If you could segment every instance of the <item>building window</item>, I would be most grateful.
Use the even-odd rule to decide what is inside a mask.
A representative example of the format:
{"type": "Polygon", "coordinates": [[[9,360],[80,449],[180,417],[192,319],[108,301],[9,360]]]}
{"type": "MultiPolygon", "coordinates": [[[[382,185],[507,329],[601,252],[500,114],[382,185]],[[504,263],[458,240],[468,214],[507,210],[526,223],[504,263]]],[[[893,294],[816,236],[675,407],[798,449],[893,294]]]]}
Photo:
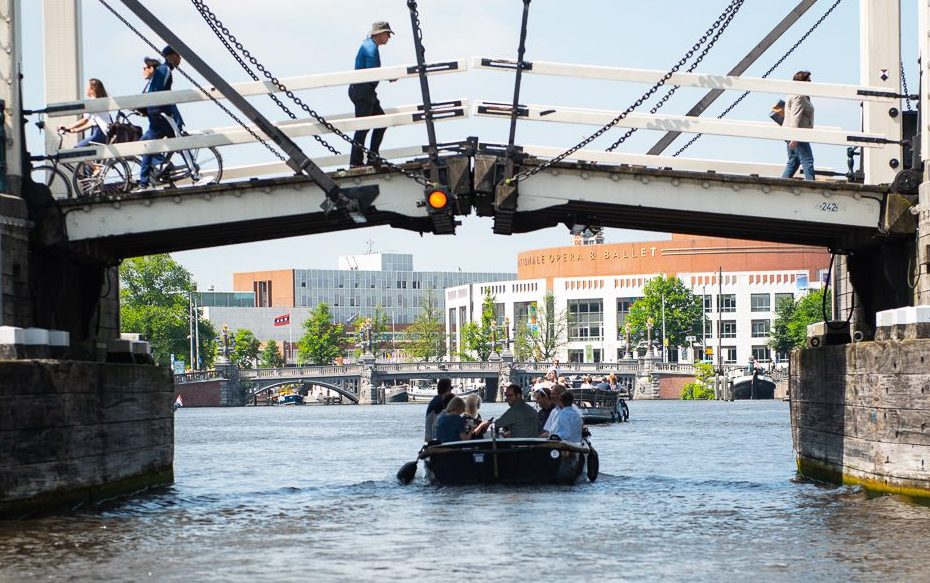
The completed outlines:
{"type": "Polygon", "coordinates": [[[705,319],[705,327],[702,331],[707,338],[714,338],[714,322],[709,319],[705,319]]]}
{"type": "Polygon", "coordinates": [[[617,298],[617,340],[625,340],[626,334],[625,329],[626,319],[630,309],[636,298],[617,298]]]}
{"type": "Polygon", "coordinates": [[[736,298],[735,294],[724,294],[719,296],[718,304],[721,312],[727,313],[728,312],[736,312],[736,298]]]}
{"type": "Polygon", "coordinates": [[[575,341],[602,340],[603,311],[601,299],[587,299],[585,300],[569,300],[568,305],[569,328],[568,335],[568,341],[575,341]]]}
{"type": "Polygon", "coordinates": [[[713,304],[713,300],[714,296],[710,295],[703,295],[703,308],[705,313],[713,312],[714,308],[713,304]]]}
{"type": "Polygon", "coordinates": [[[763,320],[754,320],[751,321],[751,334],[753,338],[759,338],[768,337],[770,334],[770,320],[765,319],[763,320]]]}
{"type": "Polygon", "coordinates": [[[789,359],[789,353],[785,351],[780,351],[775,353],[775,361],[780,363],[783,362],[787,362],[789,359]]]}
{"type": "Polygon", "coordinates": [[[725,346],[721,348],[722,359],[725,364],[735,364],[737,361],[737,351],[736,347],[725,346]]]}
{"type": "Polygon", "coordinates": [[[764,345],[752,345],[752,356],[755,361],[760,362],[768,362],[770,357],[769,356],[769,348],[764,345]]]}
{"type": "Polygon", "coordinates": [[[751,294],[751,312],[767,312],[771,311],[771,294],[765,293],[763,294],[751,294]]]}
{"type": "Polygon", "coordinates": [[[584,351],[580,349],[568,349],[568,363],[584,363],[584,351]]]}
{"type": "Polygon", "coordinates": [[[782,301],[789,300],[794,301],[794,293],[775,293],[775,303],[776,309],[782,301]]]}
{"type": "Polygon", "coordinates": [[[725,320],[720,322],[720,338],[736,338],[737,324],[735,320],[725,320]]]}

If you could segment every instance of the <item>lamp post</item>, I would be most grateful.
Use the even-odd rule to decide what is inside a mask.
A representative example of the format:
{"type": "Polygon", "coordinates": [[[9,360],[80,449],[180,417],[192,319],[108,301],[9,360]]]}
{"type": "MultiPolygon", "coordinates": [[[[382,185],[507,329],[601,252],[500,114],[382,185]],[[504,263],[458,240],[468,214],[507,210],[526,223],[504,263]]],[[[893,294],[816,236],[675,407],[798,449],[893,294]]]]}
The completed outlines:
{"type": "Polygon", "coordinates": [[[706,283],[702,287],[702,345],[703,359],[706,359],[706,351],[707,347],[706,342],[706,325],[707,321],[706,312],[706,283]]]}
{"type": "Polygon", "coordinates": [[[649,352],[653,352],[652,347],[651,335],[654,325],[654,321],[651,316],[647,318],[646,326],[647,328],[647,347],[646,358],[651,358],[652,356],[649,352]]]}
{"type": "Polygon", "coordinates": [[[631,350],[631,325],[629,321],[624,324],[626,346],[625,347],[625,351],[624,358],[632,359],[633,357],[631,350]]]}
{"type": "Polygon", "coordinates": [[[491,321],[490,325],[491,331],[491,352],[489,356],[489,360],[499,360],[499,356],[497,352],[497,328],[498,328],[496,319],[491,321]]]}
{"type": "Polygon", "coordinates": [[[661,296],[661,307],[662,329],[662,346],[663,362],[666,363],[668,362],[668,358],[667,353],[668,352],[666,334],[665,306],[665,298],[664,293],[661,296]]]}
{"type": "Polygon", "coordinates": [[[228,362],[229,360],[229,329],[227,324],[224,324],[222,328],[223,354],[225,361],[228,362]]]}

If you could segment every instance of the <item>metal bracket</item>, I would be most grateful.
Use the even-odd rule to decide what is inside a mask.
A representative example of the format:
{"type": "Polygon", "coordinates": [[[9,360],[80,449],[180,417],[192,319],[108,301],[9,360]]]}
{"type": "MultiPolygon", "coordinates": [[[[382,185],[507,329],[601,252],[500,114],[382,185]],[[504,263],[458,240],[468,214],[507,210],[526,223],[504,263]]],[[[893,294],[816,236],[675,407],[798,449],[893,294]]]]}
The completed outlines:
{"type": "MultiPolygon", "coordinates": [[[[423,70],[427,73],[442,71],[449,71],[458,70],[458,63],[454,61],[446,62],[427,64],[422,67],[423,70]]],[[[411,66],[407,68],[407,74],[416,74],[420,72],[421,66],[411,66]]]]}
{"type": "MultiPolygon", "coordinates": [[[[513,60],[503,59],[499,59],[481,58],[481,65],[485,67],[505,69],[516,70],[518,67],[518,62],[513,60]]],[[[533,63],[528,61],[524,61],[522,69],[528,71],[533,69],[533,63]]]]}

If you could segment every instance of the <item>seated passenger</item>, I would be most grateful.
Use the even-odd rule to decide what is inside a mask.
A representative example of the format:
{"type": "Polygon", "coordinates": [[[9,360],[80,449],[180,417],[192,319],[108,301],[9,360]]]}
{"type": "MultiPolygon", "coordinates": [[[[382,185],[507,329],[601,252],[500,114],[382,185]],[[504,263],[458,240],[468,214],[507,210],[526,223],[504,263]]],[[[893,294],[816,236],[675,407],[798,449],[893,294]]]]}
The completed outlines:
{"type": "Polygon", "coordinates": [[[483,429],[479,435],[475,431],[481,424],[482,421],[480,413],[481,399],[478,394],[473,393],[467,396],[465,400],[465,412],[463,416],[466,427],[470,433],[472,438],[479,438],[483,436],[483,429]]]}
{"type": "Polygon", "coordinates": [[[541,433],[540,436],[545,438],[550,436],[556,425],[558,416],[561,409],[561,395],[566,391],[565,387],[559,384],[555,384],[550,390],[551,402],[553,406],[541,433]]]}
{"type": "Polygon", "coordinates": [[[582,436],[583,421],[580,412],[573,405],[573,396],[571,391],[565,391],[561,396],[561,400],[562,408],[558,416],[555,426],[550,433],[553,436],[557,436],[563,441],[576,443],[581,442],[582,436]]]}
{"type": "Polygon", "coordinates": [[[506,437],[521,438],[534,438],[538,436],[537,423],[537,413],[535,409],[524,401],[521,387],[511,382],[505,389],[505,400],[511,406],[497,421],[496,427],[504,429],[506,437]]]}
{"type": "Polygon", "coordinates": [[[583,380],[579,388],[582,389],[591,389],[595,388],[592,381],[592,377],[589,375],[583,376],[583,380]]]}
{"type": "Polygon", "coordinates": [[[615,391],[619,390],[619,388],[616,375],[612,373],[611,373],[608,378],[608,379],[610,390],[615,391]]]}
{"type": "Polygon", "coordinates": [[[598,383],[595,388],[599,389],[600,390],[610,390],[610,384],[609,379],[607,376],[603,376],[601,382],[598,383]]]}
{"type": "Polygon", "coordinates": [[[537,416],[537,429],[540,434],[542,432],[555,406],[551,399],[549,388],[541,387],[534,389],[533,393],[535,401],[538,407],[537,416]]]}
{"type": "Polygon", "coordinates": [[[435,430],[435,438],[441,442],[466,440],[480,437],[488,428],[493,420],[483,421],[477,424],[474,428],[469,430],[463,415],[466,409],[466,402],[459,397],[450,395],[448,405],[437,419],[435,430]]]}

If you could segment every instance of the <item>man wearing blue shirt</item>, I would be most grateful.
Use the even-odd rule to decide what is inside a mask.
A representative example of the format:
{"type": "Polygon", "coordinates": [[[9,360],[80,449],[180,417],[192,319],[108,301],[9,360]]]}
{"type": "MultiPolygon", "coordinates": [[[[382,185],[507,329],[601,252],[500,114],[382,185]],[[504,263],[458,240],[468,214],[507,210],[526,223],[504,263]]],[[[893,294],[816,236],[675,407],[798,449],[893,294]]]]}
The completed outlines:
{"type": "MultiPolygon", "coordinates": [[[[173,79],[172,70],[181,63],[181,58],[170,46],[166,46],[161,53],[166,59],[164,63],[159,64],[153,59],[144,59],[145,76],[149,80],[142,93],[151,93],[171,90],[173,79]]],[[[184,124],[176,105],[172,105],[148,107],[146,113],[150,126],[140,140],[150,140],[168,137],[175,137],[175,132],[163,114],[171,116],[179,127],[184,124]]],[[[161,163],[165,158],[165,154],[144,154],[141,160],[138,190],[151,190],[150,177],[152,168],[155,163],[161,163]]]]}
{"type": "MultiPolygon", "coordinates": [[[[377,68],[381,66],[379,47],[387,43],[393,33],[388,23],[384,21],[374,22],[368,37],[362,43],[356,56],[355,65],[355,70],[377,68]]],[[[350,85],[348,95],[355,106],[355,117],[365,117],[384,114],[376,92],[378,81],[350,85]]],[[[352,138],[355,143],[352,147],[350,159],[350,167],[363,166],[363,147],[369,130],[357,130],[352,138]]],[[[371,152],[378,153],[384,136],[385,128],[375,128],[372,132],[371,142],[369,148],[371,152]]],[[[376,160],[369,158],[368,165],[375,164],[376,160]]]]}

